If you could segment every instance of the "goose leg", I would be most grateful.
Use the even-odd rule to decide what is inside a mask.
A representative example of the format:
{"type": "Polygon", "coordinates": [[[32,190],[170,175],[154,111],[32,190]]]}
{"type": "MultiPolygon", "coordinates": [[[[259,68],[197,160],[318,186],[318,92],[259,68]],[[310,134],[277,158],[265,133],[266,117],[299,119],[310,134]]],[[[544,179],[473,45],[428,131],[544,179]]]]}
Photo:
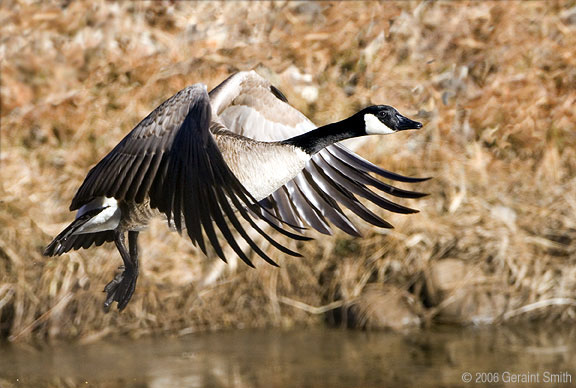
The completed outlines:
{"type": "Polygon", "coordinates": [[[107,284],[103,290],[107,293],[107,297],[104,306],[105,311],[109,311],[110,306],[114,301],[118,301],[118,308],[120,311],[124,309],[130,300],[134,292],[139,271],[138,266],[138,253],[137,240],[139,232],[135,231],[128,231],[129,250],[126,249],[124,232],[115,232],[115,243],[124,263],[123,267],[119,267],[124,271],[116,275],[114,279],[107,284]]]}

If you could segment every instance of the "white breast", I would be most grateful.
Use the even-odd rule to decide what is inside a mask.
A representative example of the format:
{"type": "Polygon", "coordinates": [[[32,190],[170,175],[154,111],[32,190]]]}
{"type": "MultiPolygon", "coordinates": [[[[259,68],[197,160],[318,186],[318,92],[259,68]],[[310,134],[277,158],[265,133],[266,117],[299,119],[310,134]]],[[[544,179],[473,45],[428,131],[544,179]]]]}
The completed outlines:
{"type": "Polygon", "coordinates": [[[223,155],[226,162],[234,174],[255,199],[260,200],[266,197],[288,182],[301,172],[310,158],[308,154],[296,147],[274,143],[259,142],[249,139],[243,139],[244,144],[241,148],[245,152],[233,152],[233,147],[223,147],[224,142],[228,141],[227,137],[222,137],[218,140],[223,155]]]}
{"type": "Polygon", "coordinates": [[[291,180],[302,171],[310,157],[310,156],[300,149],[285,147],[282,151],[276,152],[268,157],[264,156],[261,163],[257,162],[254,163],[251,174],[247,170],[246,178],[240,180],[246,188],[257,200],[261,200],[274,192],[282,186],[291,180]]]}

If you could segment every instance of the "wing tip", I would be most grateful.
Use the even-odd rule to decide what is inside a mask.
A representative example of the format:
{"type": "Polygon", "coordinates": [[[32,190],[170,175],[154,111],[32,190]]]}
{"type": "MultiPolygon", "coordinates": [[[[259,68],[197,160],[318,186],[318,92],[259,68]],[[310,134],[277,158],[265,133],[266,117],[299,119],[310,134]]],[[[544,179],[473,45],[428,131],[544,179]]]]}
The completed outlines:
{"type": "Polygon", "coordinates": [[[60,256],[58,252],[61,245],[54,240],[53,242],[52,242],[43,250],[42,255],[48,257],[60,256]]]}
{"type": "Polygon", "coordinates": [[[287,98],[278,88],[273,85],[270,85],[270,90],[273,95],[280,100],[286,103],[288,103],[288,99],[287,98]]]}
{"type": "Polygon", "coordinates": [[[413,199],[417,199],[426,197],[430,195],[430,193],[416,192],[412,192],[411,197],[407,197],[413,199]]]}

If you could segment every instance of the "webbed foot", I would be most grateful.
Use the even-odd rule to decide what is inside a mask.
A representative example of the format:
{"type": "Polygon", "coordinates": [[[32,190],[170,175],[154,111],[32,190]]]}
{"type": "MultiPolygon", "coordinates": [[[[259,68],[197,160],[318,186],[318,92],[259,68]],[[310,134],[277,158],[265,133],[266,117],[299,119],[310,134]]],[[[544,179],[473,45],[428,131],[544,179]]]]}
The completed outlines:
{"type": "Polygon", "coordinates": [[[127,269],[122,266],[118,268],[124,270],[113,278],[105,287],[103,291],[107,293],[107,297],[104,303],[104,309],[107,313],[114,301],[118,302],[118,310],[121,311],[127,306],[135,290],[138,274],[137,270],[131,269],[127,269]]]}

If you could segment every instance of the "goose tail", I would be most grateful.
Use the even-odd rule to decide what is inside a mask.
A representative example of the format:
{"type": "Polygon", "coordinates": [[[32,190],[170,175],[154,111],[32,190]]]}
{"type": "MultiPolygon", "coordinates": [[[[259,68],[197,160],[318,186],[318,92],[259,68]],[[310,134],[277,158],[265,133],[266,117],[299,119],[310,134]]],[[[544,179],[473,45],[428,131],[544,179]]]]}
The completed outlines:
{"type": "Polygon", "coordinates": [[[86,212],[77,218],[60,233],[52,241],[44,250],[43,255],[48,256],[58,256],[73,249],[86,248],[95,243],[99,245],[107,241],[113,241],[113,231],[109,230],[110,231],[82,234],[78,234],[93,218],[102,212],[105,208],[96,208],[86,212]]]}

